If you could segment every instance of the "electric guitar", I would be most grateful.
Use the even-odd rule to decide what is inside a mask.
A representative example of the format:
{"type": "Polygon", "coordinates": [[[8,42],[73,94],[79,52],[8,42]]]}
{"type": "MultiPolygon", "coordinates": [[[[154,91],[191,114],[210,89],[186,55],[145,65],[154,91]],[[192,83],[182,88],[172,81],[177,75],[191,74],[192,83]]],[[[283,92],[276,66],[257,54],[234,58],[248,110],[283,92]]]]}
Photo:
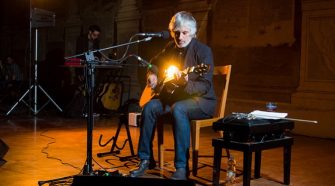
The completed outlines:
{"type": "MultiPolygon", "coordinates": [[[[175,90],[179,88],[179,85],[175,83],[176,79],[175,77],[165,77],[162,81],[157,84],[157,85],[154,89],[147,85],[146,86],[143,91],[140,98],[139,103],[140,107],[143,107],[147,103],[154,97],[165,96],[169,96],[174,94],[175,90]]],[[[190,67],[189,67],[180,72],[182,72],[182,76],[188,74],[192,72],[199,74],[201,76],[209,70],[209,66],[205,64],[202,64],[190,67]]]]}

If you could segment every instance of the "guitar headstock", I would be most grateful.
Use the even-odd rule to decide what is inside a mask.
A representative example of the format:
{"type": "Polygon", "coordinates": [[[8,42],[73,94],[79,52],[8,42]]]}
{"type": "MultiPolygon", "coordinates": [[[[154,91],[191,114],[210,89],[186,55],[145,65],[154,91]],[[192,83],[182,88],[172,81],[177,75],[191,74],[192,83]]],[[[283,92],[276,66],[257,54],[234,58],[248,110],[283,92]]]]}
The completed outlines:
{"type": "Polygon", "coordinates": [[[201,76],[209,71],[210,67],[209,65],[201,63],[201,64],[194,66],[193,67],[192,71],[200,75],[201,76]]]}

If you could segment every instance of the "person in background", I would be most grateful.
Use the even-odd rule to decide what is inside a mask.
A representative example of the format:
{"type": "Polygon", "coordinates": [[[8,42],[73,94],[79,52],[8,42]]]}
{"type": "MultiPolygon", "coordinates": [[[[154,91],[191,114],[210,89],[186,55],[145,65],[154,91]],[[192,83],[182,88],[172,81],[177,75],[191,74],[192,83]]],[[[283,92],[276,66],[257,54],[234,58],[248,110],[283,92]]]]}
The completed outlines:
{"type": "MultiPolygon", "coordinates": [[[[79,117],[87,115],[87,104],[85,88],[85,68],[69,68],[71,83],[71,88],[73,95],[71,100],[65,107],[65,116],[70,117],[79,117]]],[[[100,42],[101,28],[97,25],[89,25],[87,34],[82,34],[77,38],[76,45],[76,54],[83,54],[86,52],[95,50],[99,49],[100,42]]],[[[94,52],[94,56],[95,60],[101,60],[102,56],[100,52],[94,52]]],[[[81,55],[77,60],[86,61],[85,55],[81,55]]],[[[97,83],[98,72],[97,70],[95,75],[97,83]]]]}
{"type": "Polygon", "coordinates": [[[1,81],[5,79],[6,73],[5,64],[4,64],[2,59],[0,59],[0,79],[1,81]]]}
{"type": "Polygon", "coordinates": [[[189,173],[188,169],[188,165],[190,141],[190,120],[210,118],[214,115],[217,99],[214,92],[212,79],[214,66],[212,52],[210,48],[196,39],[197,24],[195,19],[190,12],[182,11],[175,14],[171,19],[169,25],[169,31],[174,41],[169,42],[165,48],[156,56],[150,61],[153,66],[147,73],[147,85],[154,89],[158,84],[160,79],[164,78],[166,66],[173,64],[181,69],[174,74],[176,80],[175,84],[179,87],[173,95],[173,99],[169,99],[168,101],[164,101],[164,97],[155,97],[143,106],[138,151],[138,155],[140,159],[140,163],[136,169],[130,171],[130,177],[136,177],[144,175],[146,170],[152,168],[155,164],[152,151],[152,142],[157,121],[159,117],[168,113],[172,113],[175,154],[174,163],[176,170],[171,177],[171,179],[178,180],[186,180],[189,173]],[[196,73],[183,74],[180,70],[190,67],[196,66],[202,64],[210,66],[209,71],[202,76],[196,73]]]}
{"type": "MultiPolygon", "coordinates": [[[[101,34],[101,30],[99,26],[97,25],[91,25],[88,27],[88,31],[86,35],[85,34],[81,34],[78,38],[76,42],[76,54],[80,54],[84,53],[88,51],[91,51],[99,49],[100,41],[99,39],[101,34]]],[[[81,85],[84,80],[83,72],[81,70],[83,69],[76,69],[75,75],[81,85]]],[[[94,56],[96,60],[100,60],[101,59],[101,55],[100,52],[96,52],[95,51],[94,56]]],[[[80,57],[83,60],[85,60],[85,56],[84,55],[80,57]]],[[[75,82],[76,85],[78,82],[75,82]]]]}
{"type": "MultiPolygon", "coordinates": [[[[97,25],[90,25],[88,29],[88,31],[87,35],[82,35],[77,39],[76,48],[76,53],[79,54],[86,52],[90,50],[95,50],[99,49],[100,40],[99,39],[101,32],[101,30],[99,26],[97,25]]],[[[99,58],[101,57],[101,54],[98,52],[97,51],[94,55],[99,58]]]]}
{"type": "Polygon", "coordinates": [[[4,88],[5,88],[7,83],[6,82],[6,71],[5,64],[4,64],[2,59],[0,59],[0,91],[2,95],[4,88]]]}
{"type": "MultiPolygon", "coordinates": [[[[99,26],[97,25],[90,25],[88,29],[88,32],[86,36],[85,34],[80,36],[79,36],[76,42],[76,54],[80,54],[84,53],[88,51],[91,51],[99,49],[100,42],[99,37],[100,39],[101,30],[99,26]]],[[[82,69],[76,69],[75,75],[79,81],[80,85],[84,80],[83,73],[81,70],[82,69]]],[[[96,52],[95,51],[94,56],[96,60],[100,60],[101,58],[102,57],[100,52],[96,52]]],[[[84,55],[80,57],[83,60],[85,60],[85,56],[84,55]]],[[[77,83],[79,82],[75,82],[75,84],[77,83]]]]}
{"type": "Polygon", "coordinates": [[[4,91],[7,96],[8,101],[12,101],[17,98],[20,90],[20,87],[23,81],[23,76],[20,67],[12,56],[7,56],[4,64],[1,64],[1,74],[2,78],[1,83],[1,87],[2,91],[4,91]]]}
{"type": "Polygon", "coordinates": [[[22,81],[23,79],[23,77],[19,66],[16,62],[12,56],[8,56],[6,59],[6,72],[5,79],[9,81],[9,82],[14,81],[14,82],[18,81],[22,81]]]}

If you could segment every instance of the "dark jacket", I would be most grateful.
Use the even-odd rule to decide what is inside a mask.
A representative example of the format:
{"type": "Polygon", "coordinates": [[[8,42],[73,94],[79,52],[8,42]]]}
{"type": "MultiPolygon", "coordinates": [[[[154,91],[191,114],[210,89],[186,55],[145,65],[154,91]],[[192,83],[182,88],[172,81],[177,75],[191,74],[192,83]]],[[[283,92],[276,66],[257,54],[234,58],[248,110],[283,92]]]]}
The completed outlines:
{"type": "Polygon", "coordinates": [[[183,95],[179,94],[177,95],[184,99],[190,98],[195,99],[198,103],[201,109],[206,113],[212,116],[214,115],[217,99],[214,91],[212,78],[213,76],[213,70],[214,66],[212,52],[208,46],[193,38],[190,43],[185,49],[181,49],[177,47],[173,41],[167,44],[167,46],[156,56],[150,61],[153,65],[152,71],[158,75],[159,79],[162,79],[164,70],[170,65],[172,64],[176,65],[179,69],[183,69],[194,66],[199,65],[203,63],[209,66],[209,71],[201,76],[196,73],[191,73],[187,75],[189,75],[187,84],[183,87],[182,91],[183,95]]]}

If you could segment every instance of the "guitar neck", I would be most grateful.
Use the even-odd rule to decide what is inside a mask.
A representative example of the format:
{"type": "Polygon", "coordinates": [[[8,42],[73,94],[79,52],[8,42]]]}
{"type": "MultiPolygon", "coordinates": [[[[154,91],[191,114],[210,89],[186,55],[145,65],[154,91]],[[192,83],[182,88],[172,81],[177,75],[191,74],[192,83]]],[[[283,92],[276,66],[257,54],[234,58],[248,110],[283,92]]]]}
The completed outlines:
{"type": "Polygon", "coordinates": [[[195,67],[193,65],[192,67],[188,67],[182,71],[180,72],[185,75],[192,72],[192,70],[193,72],[195,67]]]}

